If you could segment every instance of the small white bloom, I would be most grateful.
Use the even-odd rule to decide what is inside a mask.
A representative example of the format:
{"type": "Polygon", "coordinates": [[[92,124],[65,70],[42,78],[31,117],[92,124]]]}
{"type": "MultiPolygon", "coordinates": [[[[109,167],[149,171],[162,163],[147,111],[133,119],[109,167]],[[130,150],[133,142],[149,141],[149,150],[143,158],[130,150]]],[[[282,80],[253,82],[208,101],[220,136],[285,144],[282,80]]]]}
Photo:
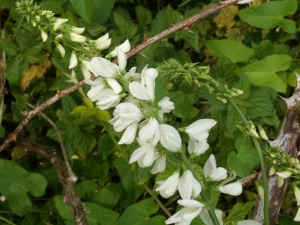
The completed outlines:
{"type": "Polygon", "coordinates": [[[95,75],[105,77],[114,77],[118,72],[119,71],[117,65],[116,65],[112,63],[108,60],[104,58],[100,57],[95,57],[91,59],[90,66],[93,71],[94,71],[95,75]]]}
{"type": "Polygon", "coordinates": [[[262,224],[258,222],[253,220],[243,220],[238,222],[237,221],[237,225],[260,225],[262,224]]]}
{"type": "Polygon", "coordinates": [[[277,175],[284,179],[289,177],[293,174],[289,171],[284,171],[282,172],[276,172],[277,175]]]}
{"type": "Polygon", "coordinates": [[[114,90],[115,94],[119,94],[122,90],[122,86],[113,78],[108,77],[110,78],[105,78],[106,81],[113,90],[114,90]]]}
{"type": "Polygon", "coordinates": [[[149,171],[153,174],[155,174],[160,173],[165,171],[166,167],[166,154],[161,155],[160,156],[158,152],[155,153],[155,159],[156,157],[154,164],[154,165],[151,171],[149,171]]]}
{"type": "Polygon", "coordinates": [[[130,49],[130,44],[128,40],[128,38],[125,42],[115,48],[111,53],[111,54],[113,57],[117,55],[117,48],[123,52],[123,53],[127,53],[130,49]]]}
{"type": "Polygon", "coordinates": [[[127,127],[123,135],[122,136],[121,140],[118,143],[119,145],[124,144],[132,144],[136,136],[137,126],[138,128],[138,122],[134,122],[128,126],[127,127]]]}
{"type": "Polygon", "coordinates": [[[180,136],[177,130],[173,127],[169,125],[165,124],[161,124],[159,125],[160,133],[160,143],[168,150],[172,152],[176,152],[180,150],[182,146],[182,141],[180,136]]]}
{"type": "Polygon", "coordinates": [[[0,201],[4,202],[6,199],[6,197],[2,195],[0,198],[0,201]]]}
{"type": "Polygon", "coordinates": [[[209,130],[217,123],[215,120],[211,119],[202,119],[198,120],[187,127],[186,128],[185,132],[189,135],[189,137],[194,139],[198,141],[201,141],[206,140],[209,135],[209,130]]]}
{"type": "Polygon", "coordinates": [[[195,217],[197,217],[201,211],[204,205],[201,203],[195,200],[178,200],[177,203],[184,207],[172,216],[167,220],[165,222],[166,224],[170,224],[174,223],[176,225],[189,225],[195,217]]]}
{"type": "Polygon", "coordinates": [[[127,72],[124,76],[129,82],[136,81],[140,82],[141,78],[141,74],[140,73],[136,73],[136,67],[132,67],[129,71],[130,72],[127,72]]]}
{"type": "MultiPolygon", "coordinates": [[[[200,216],[202,220],[205,224],[206,225],[214,225],[214,223],[213,223],[207,210],[206,209],[202,209],[200,213],[200,216]]],[[[215,213],[220,224],[221,225],[223,225],[222,215],[222,211],[220,210],[214,210],[215,213]]]]}
{"type": "Polygon", "coordinates": [[[74,51],[71,53],[71,55],[69,67],[69,69],[72,69],[76,67],[78,63],[77,57],[74,51]]]}
{"type": "Polygon", "coordinates": [[[227,172],[224,168],[220,167],[217,168],[216,161],[214,155],[210,155],[210,156],[206,162],[204,166],[204,175],[206,178],[209,177],[214,181],[218,181],[223,180],[227,178],[227,172]]]}
{"type": "Polygon", "coordinates": [[[113,113],[114,118],[109,121],[109,123],[113,125],[113,127],[116,132],[120,132],[124,130],[127,126],[131,124],[131,123],[138,122],[143,118],[143,116],[139,108],[135,105],[131,103],[125,102],[126,103],[121,103],[118,105],[116,107],[113,113]]]}
{"type": "Polygon", "coordinates": [[[139,132],[139,136],[140,140],[145,141],[146,141],[150,138],[156,133],[158,132],[159,123],[158,122],[155,118],[151,117],[148,121],[147,124],[142,127],[139,132]]]}
{"type": "Polygon", "coordinates": [[[199,141],[199,142],[192,138],[191,137],[188,143],[188,152],[191,154],[196,154],[194,155],[198,156],[205,153],[205,152],[209,147],[208,142],[207,144],[207,140],[201,141],[199,141]]]}
{"type": "Polygon", "coordinates": [[[91,76],[91,73],[89,67],[90,69],[89,63],[90,65],[90,62],[86,60],[82,60],[81,63],[81,70],[84,76],[85,80],[90,80],[91,76]]]}
{"type": "Polygon", "coordinates": [[[201,190],[201,186],[197,180],[194,177],[191,171],[189,170],[188,170],[184,172],[180,178],[178,184],[178,190],[180,195],[182,199],[191,199],[192,195],[194,197],[196,197],[200,194],[201,190]]]}
{"type": "Polygon", "coordinates": [[[223,186],[219,187],[219,191],[220,191],[225,194],[228,194],[233,196],[237,196],[241,194],[242,192],[242,186],[240,182],[238,181],[236,182],[230,183],[223,186]]]}
{"type": "Polygon", "coordinates": [[[160,106],[159,115],[161,119],[163,118],[163,114],[166,113],[170,113],[175,107],[174,108],[174,103],[170,101],[170,98],[168,97],[163,97],[165,98],[161,99],[158,103],[159,108],[160,106]]]}
{"type": "Polygon", "coordinates": [[[68,19],[64,19],[58,18],[54,24],[53,29],[53,31],[55,31],[59,29],[61,29],[62,25],[68,21],[68,19]]]}
{"type": "Polygon", "coordinates": [[[48,38],[48,37],[47,33],[43,30],[41,30],[41,34],[43,42],[45,42],[48,38]]]}
{"type": "Polygon", "coordinates": [[[117,47],[117,51],[118,59],[119,68],[121,71],[125,71],[125,70],[127,63],[127,59],[125,53],[123,52],[118,48],[117,47]]]}
{"type": "Polygon", "coordinates": [[[294,219],[294,221],[300,221],[300,207],[298,207],[298,210],[296,215],[294,219]]]}
{"type": "Polygon", "coordinates": [[[157,181],[156,183],[160,185],[156,188],[156,191],[159,191],[161,196],[164,198],[168,198],[172,196],[176,192],[178,184],[179,178],[179,172],[174,172],[172,176],[171,176],[165,181],[157,181]]]}
{"type": "Polygon", "coordinates": [[[95,104],[100,108],[98,109],[105,110],[111,108],[117,105],[120,101],[120,96],[115,94],[113,90],[111,89],[104,89],[100,91],[98,97],[98,102],[95,104]]]}
{"type": "Polygon", "coordinates": [[[57,42],[56,45],[56,46],[58,50],[62,56],[63,58],[65,54],[65,50],[63,46],[57,42]]]}
{"type": "Polygon", "coordinates": [[[86,41],[86,37],[78,34],[74,32],[72,32],[69,34],[70,36],[71,41],[80,43],[84,43],[86,41]]]}
{"type": "Polygon", "coordinates": [[[239,0],[241,1],[237,2],[237,4],[247,4],[253,1],[251,0],[239,0]]]}
{"type": "Polygon", "coordinates": [[[109,37],[109,33],[106,33],[106,34],[99,38],[95,41],[96,45],[96,48],[99,50],[107,49],[110,45],[111,43],[111,39],[109,37]]]}
{"type": "Polygon", "coordinates": [[[79,34],[83,33],[85,29],[85,28],[74,27],[74,25],[71,29],[71,31],[76,33],[79,34]]]}
{"type": "Polygon", "coordinates": [[[96,78],[94,81],[87,83],[91,85],[91,89],[87,92],[87,96],[89,97],[92,102],[94,102],[98,100],[98,95],[99,97],[100,91],[101,91],[106,88],[104,82],[103,84],[103,79],[102,77],[98,77],[100,78],[96,78]]]}

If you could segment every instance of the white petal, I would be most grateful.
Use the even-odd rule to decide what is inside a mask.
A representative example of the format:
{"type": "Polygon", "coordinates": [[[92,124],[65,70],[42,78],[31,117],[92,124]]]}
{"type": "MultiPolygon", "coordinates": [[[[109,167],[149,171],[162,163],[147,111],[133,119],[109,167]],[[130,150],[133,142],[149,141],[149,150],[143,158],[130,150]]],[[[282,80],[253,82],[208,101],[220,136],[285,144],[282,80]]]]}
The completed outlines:
{"type": "Polygon", "coordinates": [[[146,153],[147,149],[145,146],[142,146],[140,147],[134,151],[130,158],[129,162],[130,164],[136,161],[140,158],[146,153]]]}
{"type": "Polygon", "coordinates": [[[147,124],[147,125],[144,126],[139,132],[139,138],[143,141],[147,141],[149,139],[157,132],[159,124],[158,123],[156,119],[154,118],[150,118],[147,124]]]}
{"type": "Polygon", "coordinates": [[[190,199],[188,200],[178,200],[177,203],[183,206],[188,207],[198,207],[200,208],[204,206],[203,204],[195,200],[190,199]]]}
{"type": "Polygon", "coordinates": [[[124,144],[132,144],[135,138],[138,125],[138,124],[139,123],[135,122],[133,123],[127,127],[121,139],[118,143],[119,145],[124,144]]]}
{"type": "Polygon", "coordinates": [[[121,50],[118,48],[117,47],[118,62],[120,70],[124,71],[126,67],[127,63],[127,59],[125,53],[121,50]]]}
{"type": "Polygon", "coordinates": [[[215,120],[211,119],[200,119],[193,123],[189,126],[186,128],[186,132],[190,134],[194,134],[204,132],[210,130],[217,122],[215,120]]]}
{"type": "Polygon", "coordinates": [[[206,178],[210,176],[216,169],[216,161],[214,155],[211,154],[207,161],[206,162],[204,166],[204,174],[206,178]]]}
{"type": "Polygon", "coordinates": [[[294,219],[294,221],[300,221],[300,207],[298,207],[298,210],[296,215],[294,219]]]}
{"type": "Polygon", "coordinates": [[[112,89],[114,90],[115,94],[119,94],[122,90],[122,87],[115,79],[111,78],[107,78],[105,79],[112,89]]]}
{"type": "Polygon", "coordinates": [[[262,224],[258,222],[253,220],[243,220],[238,222],[237,221],[237,225],[260,225],[262,224]]]}
{"type": "Polygon", "coordinates": [[[69,69],[75,68],[77,66],[78,62],[76,55],[73,51],[71,54],[69,69]]]}
{"type": "Polygon", "coordinates": [[[286,178],[290,177],[292,174],[290,171],[285,171],[281,172],[276,172],[277,175],[285,179],[286,178]]]}
{"type": "Polygon", "coordinates": [[[130,93],[135,97],[141,100],[149,100],[148,92],[147,92],[146,88],[142,85],[141,84],[141,83],[134,81],[130,83],[129,86],[130,93]]]}
{"type": "Polygon", "coordinates": [[[151,171],[152,174],[155,174],[160,173],[165,171],[166,167],[166,154],[161,155],[157,160],[156,158],[156,160],[153,167],[151,171]]]}
{"type": "Polygon", "coordinates": [[[233,182],[235,183],[230,183],[219,188],[219,189],[222,193],[227,194],[234,196],[237,196],[241,194],[242,192],[242,186],[240,182],[233,182]]]}
{"type": "Polygon", "coordinates": [[[174,152],[178,151],[181,149],[182,141],[180,136],[177,130],[173,127],[169,125],[164,124],[160,124],[162,125],[159,125],[160,133],[161,134],[160,141],[163,146],[164,147],[168,150],[174,152]]]}
{"type": "Polygon", "coordinates": [[[226,169],[222,168],[223,167],[218,167],[210,177],[213,181],[218,181],[223,180],[227,178],[227,173],[226,169]]]}
{"type": "Polygon", "coordinates": [[[178,190],[180,195],[182,199],[190,199],[192,194],[193,184],[193,177],[194,179],[192,172],[188,170],[183,173],[183,174],[180,178],[178,184],[178,190]]]}

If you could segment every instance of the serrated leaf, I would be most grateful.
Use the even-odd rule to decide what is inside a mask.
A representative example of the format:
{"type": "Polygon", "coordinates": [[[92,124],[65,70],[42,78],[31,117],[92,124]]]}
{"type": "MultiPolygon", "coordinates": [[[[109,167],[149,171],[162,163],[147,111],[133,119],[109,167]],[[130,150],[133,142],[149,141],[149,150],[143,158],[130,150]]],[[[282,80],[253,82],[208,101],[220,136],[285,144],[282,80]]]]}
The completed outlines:
{"type": "Polygon", "coordinates": [[[43,45],[43,43],[41,42],[34,42],[31,47],[30,47],[24,52],[24,56],[27,61],[32,63],[37,62],[39,62],[41,59],[41,53],[43,45]]]}
{"type": "Polygon", "coordinates": [[[182,22],[183,16],[176,10],[175,10],[169,5],[166,10],[166,19],[167,19],[169,24],[175,24],[180,22],[181,20],[182,22]]]}
{"type": "Polygon", "coordinates": [[[95,115],[95,111],[93,107],[92,109],[84,106],[76,106],[72,112],[70,113],[73,114],[79,114],[81,119],[83,119],[93,115],[95,115]]]}
{"type": "Polygon", "coordinates": [[[290,56],[286,55],[270,55],[259,61],[246,66],[246,67],[242,68],[243,73],[245,73],[248,77],[251,83],[251,84],[259,86],[267,86],[272,88],[276,90],[276,91],[283,92],[283,94],[286,90],[287,84],[285,79],[281,76],[276,74],[277,72],[286,70],[290,67],[292,62],[292,58],[290,56]]]}
{"type": "Polygon", "coordinates": [[[294,21],[283,18],[286,16],[291,15],[295,13],[297,9],[297,0],[286,0],[284,1],[277,1],[267,2],[263,4],[256,6],[246,8],[240,11],[238,14],[243,21],[255,27],[266,29],[271,29],[279,26],[288,33],[295,33],[296,27],[294,21]]]}
{"type": "Polygon", "coordinates": [[[199,111],[197,108],[193,107],[193,106],[195,99],[195,94],[184,95],[182,92],[173,92],[168,94],[168,95],[173,103],[174,102],[175,109],[173,110],[172,111],[173,114],[178,117],[183,118],[193,118],[199,111]]]}
{"type": "Polygon", "coordinates": [[[48,1],[50,0],[46,1],[44,1],[40,3],[42,5],[43,9],[43,10],[47,10],[51,11],[56,14],[61,14],[63,11],[63,9],[61,5],[64,2],[61,2],[56,0],[50,1],[52,0],[48,1]]]}
{"type": "Polygon", "coordinates": [[[252,171],[252,168],[258,164],[259,162],[258,156],[256,150],[253,146],[249,137],[244,137],[246,138],[238,138],[235,143],[235,147],[237,151],[237,153],[233,151],[228,156],[227,164],[230,169],[236,172],[236,174],[240,177],[245,177],[249,175],[252,171]]]}
{"type": "Polygon", "coordinates": [[[229,107],[228,105],[227,113],[226,126],[229,132],[233,132],[236,128],[236,126],[241,120],[239,115],[237,111],[230,105],[229,107]]]}
{"type": "Polygon", "coordinates": [[[91,133],[81,132],[78,143],[77,142],[76,150],[83,155],[86,156],[90,153],[96,144],[96,140],[92,134],[91,133]]]}
{"type": "Polygon", "coordinates": [[[111,119],[109,112],[106,110],[100,110],[97,108],[95,108],[96,114],[96,116],[99,120],[107,122],[108,121],[111,119]]]}
{"type": "Polygon", "coordinates": [[[19,216],[23,216],[27,208],[33,207],[31,201],[27,195],[27,193],[31,193],[33,196],[38,197],[42,196],[45,192],[45,189],[47,185],[47,182],[45,178],[39,174],[35,173],[30,173],[25,170],[21,167],[15,164],[8,160],[0,159],[0,177],[1,175],[0,184],[0,190],[2,194],[6,197],[7,201],[10,206],[12,211],[19,216]]]}
{"type": "Polygon", "coordinates": [[[128,20],[121,15],[117,13],[114,12],[113,15],[115,23],[119,30],[122,34],[123,35],[128,38],[131,38],[136,34],[138,30],[137,25],[136,25],[132,22],[128,20]]]}
{"type": "Polygon", "coordinates": [[[118,221],[118,225],[126,225],[130,224],[134,225],[143,224],[150,224],[161,225],[165,224],[165,218],[160,216],[159,217],[161,218],[150,218],[151,215],[157,212],[159,208],[157,204],[154,202],[152,198],[148,198],[141,201],[137,203],[131,205],[130,207],[126,208],[124,212],[118,221]]]}
{"type": "Polygon", "coordinates": [[[238,8],[236,5],[232,5],[230,6],[225,8],[220,11],[219,15],[214,18],[214,22],[216,23],[218,28],[226,27],[228,29],[232,27],[235,23],[235,21],[234,19],[238,12],[238,8]]]}
{"type": "Polygon", "coordinates": [[[70,95],[65,96],[62,100],[62,111],[67,114],[70,114],[77,105],[76,103],[70,95]]]}
{"type": "Polygon", "coordinates": [[[18,47],[14,42],[5,40],[0,38],[0,49],[1,49],[8,55],[14,56],[16,55],[18,51],[18,47]]]}
{"type": "Polygon", "coordinates": [[[190,31],[183,30],[180,32],[184,33],[182,35],[182,39],[183,39],[189,44],[193,47],[196,52],[199,52],[199,43],[198,45],[199,39],[198,41],[199,37],[198,34],[190,31]]]}
{"type": "Polygon", "coordinates": [[[207,46],[211,54],[215,57],[224,59],[228,59],[235,63],[240,62],[242,62],[247,63],[252,56],[254,55],[254,50],[236,41],[232,40],[213,40],[209,41],[204,41],[207,46]]]}
{"type": "Polygon", "coordinates": [[[225,219],[224,222],[231,221],[238,222],[244,219],[249,212],[256,204],[256,202],[248,202],[244,204],[238,203],[231,209],[229,214],[228,215],[225,219]]]}
{"type": "Polygon", "coordinates": [[[156,34],[168,28],[169,26],[168,21],[166,19],[166,10],[164,9],[165,10],[161,10],[156,16],[153,20],[151,24],[151,30],[156,34]]]}
{"type": "Polygon", "coordinates": [[[106,31],[106,28],[103,26],[97,23],[94,23],[92,24],[86,28],[87,33],[91,35],[92,36],[97,38],[101,36],[100,34],[105,31],[106,31]]]}
{"type": "Polygon", "coordinates": [[[266,117],[272,115],[273,111],[273,106],[272,102],[267,93],[259,89],[256,89],[255,91],[254,89],[250,96],[248,100],[247,98],[247,104],[248,102],[246,109],[248,114],[250,118],[262,117],[266,117]]]}
{"type": "Polygon", "coordinates": [[[91,0],[79,0],[81,1],[75,0],[70,0],[70,1],[78,14],[80,15],[82,19],[84,19],[87,23],[91,24],[92,22],[93,3],[93,1],[91,0]]]}
{"type": "Polygon", "coordinates": [[[150,24],[152,20],[152,16],[150,11],[147,9],[141,6],[137,6],[135,9],[138,21],[140,26],[144,27],[145,25],[150,24]]]}

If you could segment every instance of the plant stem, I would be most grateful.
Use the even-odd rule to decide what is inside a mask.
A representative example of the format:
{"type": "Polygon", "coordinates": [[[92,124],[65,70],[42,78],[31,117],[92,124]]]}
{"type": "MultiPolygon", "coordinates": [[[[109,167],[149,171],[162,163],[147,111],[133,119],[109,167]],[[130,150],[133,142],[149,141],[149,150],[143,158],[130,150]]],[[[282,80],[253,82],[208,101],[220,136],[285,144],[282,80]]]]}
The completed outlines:
{"type": "MultiPolygon", "coordinates": [[[[268,208],[269,202],[268,183],[268,178],[264,161],[261,148],[257,139],[253,137],[252,136],[252,141],[257,151],[258,156],[260,161],[261,170],[263,179],[264,193],[264,197],[263,201],[264,205],[264,223],[265,225],[269,225],[269,206],[268,208]]],[[[238,113],[239,114],[241,119],[245,126],[248,126],[248,122],[243,114],[239,108],[233,100],[229,98],[228,101],[234,108],[238,113]]]]}
{"type": "Polygon", "coordinates": [[[219,221],[212,206],[210,202],[207,194],[203,187],[203,186],[196,173],[194,169],[189,162],[185,154],[181,154],[182,156],[183,161],[185,165],[192,173],[194,177],[199,183],[201,186],[202,191],[201,189],[200,195],[204,202],[207,207],[209,215],[210,215],[211,220],[212,220],[214,225],[220,225],[219,221]]]}

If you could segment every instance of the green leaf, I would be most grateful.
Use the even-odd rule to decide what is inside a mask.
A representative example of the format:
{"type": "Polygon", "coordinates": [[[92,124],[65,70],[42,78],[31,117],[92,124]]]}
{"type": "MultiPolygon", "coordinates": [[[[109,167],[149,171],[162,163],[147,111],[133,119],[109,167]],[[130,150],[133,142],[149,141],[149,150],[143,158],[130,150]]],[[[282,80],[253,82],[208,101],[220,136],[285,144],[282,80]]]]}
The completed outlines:
{"type": "Polygon", "coordinates": [[[106,28],[103,26],[97,23],[94,23],[92,24],[86,28],[87,33],[91,35],[92,36],[97,38],[101,36],[100,34],[105,31],[106,31],[106,28]]]}
{"type": "Polygon", "coordinates": [[[248,202],[244,204],[238,203],[231,209],[229,214],[228,215],[225,219],[224,222],[231,221],[238,222],[244,219],[249,212],[256,204],[256,202],[248,202]]]}
{"type": "Polygon", "coordinates": [[[14,42],[5,40],[0,38],[0,49],[2,49],[7,55],[11,55],[12,56],[16,55],[18,51],[18,47],[14,42]]]}
{"type": "Polygon", "coordinates": [[[15,6],[15,4],[16,0],[0,0],[0,9],[4,9],[7,8],[9,9],[15,6]]]}
{"type": "Polygon", "coordinates": [[[136,199],[139,197],[144,190],[144,189],[142,186],[136,185],[134,178],[134,172],[130,170],[129,164],[128,163],[125,159],[121,158],[119,158],[115,160],[114,159],[113,163],[118,172],[119,175],[124,188],[130,196],[136,199]]]}
{"type": "Polygon", "coordinates": [[[199,111],[197,108],[193,107],[193,106],[195,99],[195,94],[192,94],[186,95],[181,92],[173,92],[168,94],[168,95],[173,103],[174,102],[175,109],[173,110],[172,111],[173,114],[178,117],[183,118],[193,118],[199,111]]]}
{"type": "Polygon", "coordinates": [[[233,151],[228,155],[227,165],[231,170],[235,171],[237,175],[241,177],[245,177],[249,175],[252,171],[252,168],[257,165],[259,161],[256,150],[253,146],[249,137],[244,137],[246,138],[238,138],[235,143],[235,147],[237,151],[237,153],[233,151]]]}
{"type": "Polygon", "coordinates": [[[92,22],[92,14],[94,6],[92,0],[79,0],[81,1],[75,0],[70,0],[70,1],[78,14],[80,15],[82,19],[86,21],[87,23],[91,24],[92,22]]]}
{"type": "Polygon", "coordinates": [[[261,89],[256,89],[255,91],[254,89],[250,96],[248,100],[247,98],[247,107],[246,105],[247,114],[248,114],[250,118],[263,117],[269,116],[272,115],[273,111],[273,105],[271,100],[269,97],[268,93],[267,93],[261,89]]]}
{"type": "Polygon", "coordinates": [[[43,8],[43,10],[47,10],[51,11],[56,14],[60,14],[64,11],[61,4],[63,3],[63,2],[55,0],[52,1],[50,0],[46,1],[41,2],[41,4],[43,8]]]}
{"type": "Polygon", "coordinates": [[[124,37],[128,38],[132,38],[137,32],[138,30],[137,25],[136,25],[132,22],[128,20],[121,15],[117,13],[113,13],[113,17],[117,27],[124,37]]]}
{"type": "Polygon", "coordinates": [[[138,21],[140,26],[143,27],[148,24],[150,24],[152,20],[152,16],[150,11],[147,9],[141,6],[137,6],[135,9],[138,21]]]}
{"type": "Polygon", "coordinates": [[[255,55],[259,60],[260,60],[270,55],[277,54],[285,54],[288,52],[289,48],[287,45],[283,45],[279,44],[275,45],[271,44],[270,40],[264,40],[264,41],[259,44],[259,45],[254,47],[255,55]]]}
{"type": "MultiPolygon", "coordinates": [[[[236,128],[236,126],[240,121],[241,120],[239,115],[237,111],[230,105],[227,109],[226,126],[229,132],[233,132],[236,128]]],[[[223,103],[222,103],[223,105],[225,104],[223,103]]]]}
{"type": "Polygon", "coordinates": [[[118,221],[118,225],[129,225],[127,224],[136,225],[147,225],[151,224],[156,225],[164,225],[165,223],[165,218],[161,216],[157,216],[153,218],[150,218],[150,216],[158,211],[159,207],[153,200],[152,198],[148,198],[141,201],[130,206],[130,207],[126,208],[124,212],[118,221]]]}
{"type": "Polygon", "coordinates": [[[84,203],[85,207],[91,212],[86,214],[86,215],[88,222],[89,225],[100,225],[98,224],[105,225],[117,225],[117,220],[119,216],[119,214],[111,210],[95,204],[91,203],[84,203]]]}
{"type": "Polygon", "coordinates": [[[256,6],[246,8],[240,11],[238,14],[243,21],[255,27],[266,29],[272,29],[281,26],[283,30],[289,33],[295,33],[296,29],[295,22],[291,20],[284,19],[285,16],[291,15],[295,13],[297,9],[297,0],[286,0],[284,1],[275,1],[269,2],[256,6]]]}
{"type": "Polygon", "coordinates": [[[24,52],[24,56],[27,61],[32,63],[35,62],[39,62],[41,59],[41,53],[43,45],[43,43],[41,42],[34,42],[31,47],[30,47],[24,52]]]}
{"type": "MultiPolygon", "coordinates": [[[[96,23],[103,25],[104,25],[107,20],[109,19],[110,15],[115,3],[115,0],[93,0],[93,22],[96,23]],[[100,12],[102,13],[99,13],[100,12]]],[[[78,0],[74,0],[76,1],[78,0]]]]}
{"type": "Polygon", "coordinates": [[[294,218],[295,217],[291,216],[280,214],[278,217],[278,224],[283,225],[299,225],[299,222],[295,221],[294,222],[294,218]]]}
{"type": "Polygon", "coordinates": [[[106,159],[109,154],[112,153],[113,149],[114,149],[115,145],[111,138],[106,134],[104,134],[99,138],[98,147],[99,151],[102,155],[102,158],[105,159],[106,159]]]}
{"type": "Polygon", "coordinates": [[[276,90],[276,91],[283,92],[283,94],[286,90],[287,84],[285,80],[282,76],[276,74],[276,72],[283,71],[287,70],[291,65],[292,61],[291,57],[287,55],[270,55],[259,61],[251,64],[243,68],[242,67],[242,72],[246,74],[247,75],[249,79],[251,84],[259,86],[267,86],[272,88],[276,90]]]}
{"type": "Polygon", "coordinates": [[[218,58],[228,59],[235,63],[240,62],[242,62],[247,63],[252,56],[254,55],[254,50],[236,41],[232,40],[213,40],[209,41],[204,41],[207,46],[209,50],[211,55],[218,58]]]}
{"type": "Polygon", "coordinates": [[[94,194],[91,198],[90,201],[91,203],[95,203],[101,206],[108,208],[112,208],[116,206],[122,194],[124,189],[119,185],[114,184],[110,184],[110,185],[100,189],[96,194],[94,190],[94,194]]]}
{"type": "Polygon", "coordinates": [[[92,151],[96,144],[96,140],[92,134],[90,133],[85,132],[81,132],[80,138],[79,139],[78,144],[76,149],[77,149],[79,153],[84,154],[82,155],[86,156],[92,151]]]}
{"type": "Polygon", "coordinates": [[[36,173],[32,173],[28,172],[21,167],[8,160],[0,159],[0,177],[1,175],[0,184],[0,189],[1,193],[5,196],[10,206],[12,211],[19,216],[24,216],[26,209],[33,207],[31,201],[27,195],[27,193],[31,193],[33,196],[38,197],[44,195],[47,184],[46,179],[42,176],[36,173]]]}
{"type": "Polygon", "coordinates": [[[65,96],[62,100],[62,111],[67,114],[70,114],[74,109],[77,105],[76,103],[70,95],[65,96]]]}

